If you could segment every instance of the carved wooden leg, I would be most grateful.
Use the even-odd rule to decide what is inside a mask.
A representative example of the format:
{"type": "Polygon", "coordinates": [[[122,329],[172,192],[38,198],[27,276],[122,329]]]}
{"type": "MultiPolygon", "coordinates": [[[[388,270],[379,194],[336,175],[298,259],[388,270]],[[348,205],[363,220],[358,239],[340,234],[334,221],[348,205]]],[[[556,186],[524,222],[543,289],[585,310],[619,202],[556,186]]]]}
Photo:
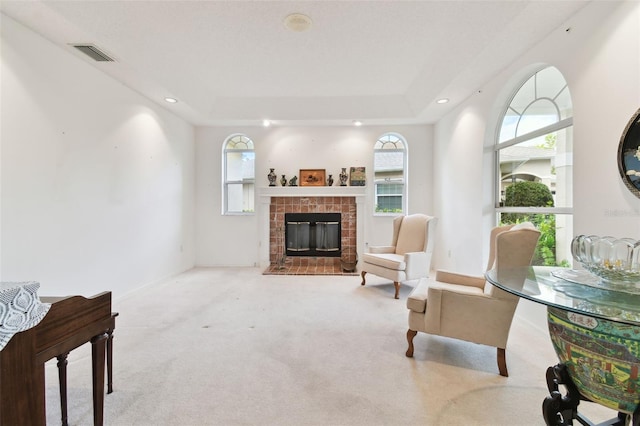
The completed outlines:
{"type": "Polygon", "coordinates": [[[113,341],[113,329],[109,329],[107,332],[106,349],[106,354],[107,376],[107,394],[113,393],[113,375],[112,370],[113,348],[112,349],[113,341]]]}
{"type": "Polygon", "coordinates": [[[104,404],[104,397],[105,361],[105,343],[108,335],[104,333],[91,338],[92,350],[92,371],[93,393],[93,410],[94,426],[103,426],[104,404]]]}
{"type": "Polygon", "coordinates": [[[361,274],[362,280],[361,285],[365,286],[365,277],[366,271],[362,271],[361,274]]]}
{"type": "Polygon", "coordinates": [[[107,331],[106,352],[107,381],[107,394],[113,393],[113,333],[115,329],[115,320],[119,313],[117,312],[112,312],[111,317],[109,328],[107,331]]]}
{"type": "Polygon", "coordinates": [[[406,356],[409,357],[413,357],[414,350],[413,339],[416,335],[417,333],[418,332],[413,330],[409,329],[406,334],[408,343],[408,348],[406,352],[406,356]]]}
{"type": "Polygon", "coordinates": [[[558,364],[547,369],[546,376],[547,385],[550,395],[543,402],[542,408],[544,421],[549,426],[558,426],[573,425],[572,419],[578,419],[581,424],[585,425],[590,424],[582,421],[579,417],[577,410],[581,397],[576,385],[569,376],[566,366],[563,364],[558,364]],[[560,391],[560,385],[564,385],[567,393],[563,396],[560,391]]]}
{"type": "Polygon", "coordinates": [[[396,281],[394,281],[395,293],[394,297],[395,299],[399,299],[399,295],[400,283],[396,281]]]}
{"type": "Polygon", "coordinates": [[[57,356],[57,363],[59,379],[60,398],[61,416],[61,422],[62,426],[68,426],[67,398],[67,372],[66,374],[68,352],[66,352],[57,356]]]}
{"type": "Polygon", "coordinates": [[[508,378],[508,374],[506,362],[506,352],[504,348],[497,348],[497,361],[500,375],[508,378]]]}

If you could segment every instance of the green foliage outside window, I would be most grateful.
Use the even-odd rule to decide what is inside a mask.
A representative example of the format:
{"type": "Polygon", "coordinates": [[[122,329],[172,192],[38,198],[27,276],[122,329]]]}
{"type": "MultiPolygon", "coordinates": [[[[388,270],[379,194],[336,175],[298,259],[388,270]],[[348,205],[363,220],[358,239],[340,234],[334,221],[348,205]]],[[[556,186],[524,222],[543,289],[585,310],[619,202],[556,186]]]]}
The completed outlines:
{"type": "MultiPolygon", "coordinates": [[[[532,265],[551,266],[570,266],[570,263],[564,259],[558,263],[556,259],[556,220],[554,214],[508,213],[501,214],[501,225],[514,224],[528,221],[532,222],[541,233],[534,255],[532,265]]],[[[554,207],[553,197],[548,187],[542,183],[527,181],[523,181],[514,183],[506,188],[504,205],[510,207],[514,206],[525,207],[554,207]]]]}

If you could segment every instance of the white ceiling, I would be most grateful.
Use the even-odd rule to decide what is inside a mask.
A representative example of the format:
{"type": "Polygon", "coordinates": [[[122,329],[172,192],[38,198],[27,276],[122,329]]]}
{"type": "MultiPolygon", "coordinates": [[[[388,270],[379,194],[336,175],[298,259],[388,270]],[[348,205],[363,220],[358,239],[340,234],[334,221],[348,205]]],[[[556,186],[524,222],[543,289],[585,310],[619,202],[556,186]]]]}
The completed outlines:
{"type": "Polygon", "coordinates": [[[537,42],[554,30],[562,31],[566,21],[589,2],[585,0],[421,1],[122,1],[23,1],[1,0],[0,11],[34,30],[61,47],[196,125],[258,125],[266,118],[273,120],[275,125],[350,124],[356,118],[367,124],[396,123],[433,123],[457,104],[480,90],[483,85],[537,42]],[[92,43],[115,59],[114,63],[96,62],[69,46],[76,43],[92,43]],[[305,13],[314,22],[307,32],[294,32],[284,27],[284,18],[291,13],[305,13]],[[180,102],[171,106],[162,100],[167,96],[177,98],[180,102]],[[434,102],[441,97],[451,98],[450,104],[438,105],[434,102]]]}

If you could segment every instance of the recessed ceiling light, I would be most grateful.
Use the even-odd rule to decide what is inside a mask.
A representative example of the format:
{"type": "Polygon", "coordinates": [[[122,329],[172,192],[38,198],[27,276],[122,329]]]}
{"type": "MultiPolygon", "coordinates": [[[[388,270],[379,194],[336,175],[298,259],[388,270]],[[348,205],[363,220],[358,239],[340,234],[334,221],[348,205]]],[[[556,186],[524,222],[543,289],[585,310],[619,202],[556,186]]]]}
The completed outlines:
{"type": "Polygon", "coordinates": [[[177,103],[178,101],[177,99],[169,97],[165,97],[165,99],[164,100],[169,103],[177,103]]]}
{"type": "Polygon", "coordinates": [[[444,104],[449,102],[449,99],[447,98],[441,98],[436,101],[437,104],[444,104]]]}
{"type": "Polygon", "coordinates": [[[265,127],[269,127],[271,125],[271,121],[266,119],[264,120],[263,121],[263,126],[265,127]]]}
{"type": "Polygon", "coordinates": [[[285,17],[284,22],[284,26],[288,29],[295,32],[303,32],[308,30],[311,26],[312,22],[310,17],[306,15],[299,13],[294,13],[285,17]]]}
{"type": "Polygon", "coordinates": [[[353,120],[353,125],[356,126],[361,126],[363,123],[359,120],[353,120]]]}

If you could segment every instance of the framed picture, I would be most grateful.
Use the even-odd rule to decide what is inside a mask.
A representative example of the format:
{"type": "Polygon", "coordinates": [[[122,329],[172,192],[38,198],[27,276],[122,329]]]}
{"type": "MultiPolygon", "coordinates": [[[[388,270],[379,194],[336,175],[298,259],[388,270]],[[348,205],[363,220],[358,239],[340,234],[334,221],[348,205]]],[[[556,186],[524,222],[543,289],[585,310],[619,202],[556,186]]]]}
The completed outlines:
{"type": "Polygon", "coordinates": [[[350,186],[365,186],[366,180],[365,167],[350,167],[350,186]]]}
{"type": "Polygon", "coordinates": [[[300,169],[299,180],[300,186],[326,186],[326,174],[325,169],[300,169]]]}

